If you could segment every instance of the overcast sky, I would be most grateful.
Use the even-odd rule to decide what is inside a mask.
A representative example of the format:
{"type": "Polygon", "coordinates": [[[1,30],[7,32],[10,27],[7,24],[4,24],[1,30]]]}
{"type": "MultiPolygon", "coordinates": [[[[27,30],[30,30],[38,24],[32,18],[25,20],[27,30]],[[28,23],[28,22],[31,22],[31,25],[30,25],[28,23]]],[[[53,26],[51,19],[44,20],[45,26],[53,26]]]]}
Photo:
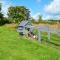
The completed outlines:
{"type": "Polygon", "coordinates": [[[0,3],[2,3],[2,11],[5,16],[7,16],[8,7],[11,6],[26,6],[29,10],[30,8],[31,13],[31,17],[32,16],[36,19],[38,19],[38,15],[42,15],[43,17],[43,19],[60,19],[60,0],[0,0],[0,3]]]}

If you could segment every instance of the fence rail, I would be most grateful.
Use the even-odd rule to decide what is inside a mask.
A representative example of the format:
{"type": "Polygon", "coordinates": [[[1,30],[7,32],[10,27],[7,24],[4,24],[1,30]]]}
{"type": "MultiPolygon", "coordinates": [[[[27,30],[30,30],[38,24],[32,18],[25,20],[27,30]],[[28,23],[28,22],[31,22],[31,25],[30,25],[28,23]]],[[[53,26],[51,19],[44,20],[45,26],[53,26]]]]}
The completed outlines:
{"type": "Polygon", "coordinates": [[[49,29],[49,27],[38,27],[39,30],[43,32],[48,32],[56,34],[60,34],[60,30],[57,30],[49,29]]]}
{"type": "Polygon", "coordinates": [[[47,32],[48,34],[48,40],[52,39],[51,38],[51,32],[52,34],[56,34],[60,35],[60,30],[52,30],[48,28],[50,27],[40,27],[36,28],[38,29],[38,41],[42,42],[41,41],[42,37],[40,36],[42,35],[41,32],[47,32]]]}

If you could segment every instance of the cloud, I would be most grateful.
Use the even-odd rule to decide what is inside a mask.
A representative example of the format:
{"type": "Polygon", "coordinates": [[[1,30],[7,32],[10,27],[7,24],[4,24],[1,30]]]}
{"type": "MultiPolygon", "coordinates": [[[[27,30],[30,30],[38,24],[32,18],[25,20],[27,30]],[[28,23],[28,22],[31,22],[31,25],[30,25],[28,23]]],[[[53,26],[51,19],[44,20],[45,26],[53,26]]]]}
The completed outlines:
{"type": "Polygon", "coordinates": [[[60,0],[53,0],[50,4],[46,5],[44,9],[46,13],[50,14],[54,14],[59,15],[60,13],[60,0]]]}
{"type": "Polygon", "coordinates": [[[2,2],[2,12],[6,18],[7,16],[8,9],[10,5],[11,4],[7,2],[9,1],[1,0],[0,1],[1,4],[2,2]]]}
{"type": "Polygon", "coordinates": [[[55,0],[51,1],[48,5],[45,5],[44,10],[47,15],[47,16],[44,17],[44,19],[53,19],[57,20],[60,19],[60,0],[55,0]]]}

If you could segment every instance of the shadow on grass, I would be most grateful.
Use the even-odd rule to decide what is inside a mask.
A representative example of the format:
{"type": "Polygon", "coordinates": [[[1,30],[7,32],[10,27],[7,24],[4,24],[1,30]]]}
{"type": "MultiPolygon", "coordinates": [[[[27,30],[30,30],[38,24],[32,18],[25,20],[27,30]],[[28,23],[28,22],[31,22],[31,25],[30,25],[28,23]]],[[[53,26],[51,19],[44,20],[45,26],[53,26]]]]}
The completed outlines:
{"type": "Polygon", "coordinates": [[[56,46],[60,46],[60,44],[49,41],[46,41],[47,43],[52,44],[56,46]]]}

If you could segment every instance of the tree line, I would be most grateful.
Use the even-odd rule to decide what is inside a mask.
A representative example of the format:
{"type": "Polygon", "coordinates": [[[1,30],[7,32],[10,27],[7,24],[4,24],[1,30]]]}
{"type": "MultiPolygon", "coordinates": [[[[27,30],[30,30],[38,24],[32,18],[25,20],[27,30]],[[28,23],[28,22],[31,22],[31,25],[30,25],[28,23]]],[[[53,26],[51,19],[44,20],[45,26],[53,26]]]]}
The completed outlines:
{"type": "Polygon", "coordinates": [[[60,20],[56,21],[58,20],[43,20],[41,15],[39,15],[39,17],[37,21],[33,18],[30,16],[30,10],[24,6],[10,6],[8,9],[7,16],[9,17],[4,17],[4,14],[2,12],[2,4],[0,2],[0,25],[3,25],[7,23],[19,23],[24,20],[31,20],[33,24],[34,22],[35,24],[44,23],[48,23],[52,24],[58,22],[60,22],[60,20]]]}

